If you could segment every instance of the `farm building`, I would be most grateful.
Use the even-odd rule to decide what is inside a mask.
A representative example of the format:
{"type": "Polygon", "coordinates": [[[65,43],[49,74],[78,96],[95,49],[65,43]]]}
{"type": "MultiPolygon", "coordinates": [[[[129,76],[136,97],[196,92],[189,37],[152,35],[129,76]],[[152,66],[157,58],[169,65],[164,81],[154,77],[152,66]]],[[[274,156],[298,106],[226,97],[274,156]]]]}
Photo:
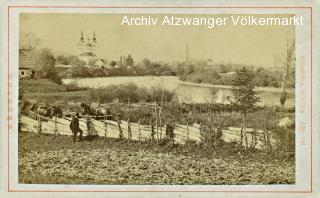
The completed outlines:
{"type": "Polygon", "coordinates": [[[105,67],[107,64],[105,60],[103,59],[97,59],[96,61],[95,59],[94,66],[99,67],[105,67]]]}
{"type": "Polygon", "coordinates": [[[33,78],[35,74],[35,69],[34,71],[31,59],[31,55],[32,51],[28,49],[19,49],[19,78],[24,78],[28,77],[29,78],[33,78]]]}

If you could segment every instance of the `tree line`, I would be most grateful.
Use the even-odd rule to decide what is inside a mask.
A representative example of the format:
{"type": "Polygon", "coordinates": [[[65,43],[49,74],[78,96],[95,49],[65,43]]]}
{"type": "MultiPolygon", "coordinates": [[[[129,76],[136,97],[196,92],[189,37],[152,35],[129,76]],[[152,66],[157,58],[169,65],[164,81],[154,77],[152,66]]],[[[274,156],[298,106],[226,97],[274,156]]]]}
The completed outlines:
{"type": "MultiPolygon", "coordinates": [[[[235,77],[236,71],[244,65],[232,64],[218,64],[208,65],[207,62],[202,61],[198,61],[194,63],[186,63],[188,62],[179,63],[176,68],[176,73],[180,80],[196,83],[204,83],[218,85],[231,85],[235,77]]],[[[246,67],[253,75],[253,81],[256,86],[261,87],[281,87],[282,83],[282,70],[275,70],[267,69],[262,67],[246,66],[246,67]]],[[[295,84],[295,70],[291,68],[288,72],[287,77],[287,86],[290,88],[294,88],[295,84]]]]}
{"type": "MultiPolygon", "coordinates": [[[[88,65],[76,56],[72,55],[68,56],[62,55],[54,56],[50,49],[35,49],[32,53],[32,63],[40,78],[48,78],[56,82],[60,82],[61,78],[91,77],[126,76],[142,76],[146,75],[161,76],[178,76],[180,80],[196,83],[204,83],[218,85],[228,85],[232,86],[235,75],[237,70],[243,66],[235,64],[208,64],[208,61],[179,62],[175,63],[166,63],[151,61],[150,59],[146,58],[139,62],[135,62],[133,58],[129,55],[126,59],[125,64],[121,65],[119,62],[111,61],[102,66],[94,66],[95,60],[89,61],[88,65]],[[68,65],[71,67],[65,68],[60,68],[55,66],[57,65],[68,65]]],[[[283,72],[280,70],[272,70],[260,67],[246,66],[246,68],[253,74],[253,83],[259,87],[283,87],[283,72]]],[[[286,82],[285,86],[288,88],[294,88],[295,82],[295,70],[291,68],[286,70],[286,74],[285,78],[286,82]]]]}

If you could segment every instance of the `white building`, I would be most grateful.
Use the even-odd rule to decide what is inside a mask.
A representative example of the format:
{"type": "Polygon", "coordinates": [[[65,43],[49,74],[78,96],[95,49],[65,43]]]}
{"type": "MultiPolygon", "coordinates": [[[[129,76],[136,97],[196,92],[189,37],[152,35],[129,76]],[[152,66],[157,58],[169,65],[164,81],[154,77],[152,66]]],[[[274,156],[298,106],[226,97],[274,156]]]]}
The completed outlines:
{"type": "Polygon", "coordinates": [[[89,62],[92,60],[96,59],[96,45],[97,41],[96,39],[95,32],[93,32],[93,35],[91,39],[89,37],[85,38],[82,31],[80,39],[80,53],[78,57],[78,58],[86,63],[86,65],[89,65],[89,62]]]}

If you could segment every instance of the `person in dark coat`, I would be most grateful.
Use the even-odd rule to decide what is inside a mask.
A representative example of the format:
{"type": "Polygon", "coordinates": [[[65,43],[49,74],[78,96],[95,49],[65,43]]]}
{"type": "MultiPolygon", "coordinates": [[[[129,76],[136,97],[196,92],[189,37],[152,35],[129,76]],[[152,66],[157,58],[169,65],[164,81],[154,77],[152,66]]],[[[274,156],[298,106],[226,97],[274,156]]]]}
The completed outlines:
{"type": "Polygon", "coordinates": [[[79,124],[79,113],[75,113],[77,114],[73,116],[70,124],[70,128],[73,134],[73,142],[77,141],[76,140],[77,134],[80,133],[79,141],[83,141],[82,140],[83,131],[80,129],[79,124]]]}

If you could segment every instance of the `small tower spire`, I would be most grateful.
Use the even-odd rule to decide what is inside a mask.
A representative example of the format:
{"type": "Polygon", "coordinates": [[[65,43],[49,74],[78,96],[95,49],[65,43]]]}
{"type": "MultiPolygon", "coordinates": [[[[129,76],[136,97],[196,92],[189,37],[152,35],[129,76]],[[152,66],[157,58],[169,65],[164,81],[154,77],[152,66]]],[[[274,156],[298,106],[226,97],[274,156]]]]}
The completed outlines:
{"type": "Polygon", "coordinates": [[[83,31],[81,31],[81,35],[80,39],[83,43],[84,40],[83,31]]]}
{"type": "Polygon", "coordinates": [[[93,31],[93,36],[92,40],[93,42],[97,42],[96,39],[95,31],[93,31]]]}
{"type": "Polygon", "coordinates": [[[82,53],[83,52],[84,42],[83,30],[81,31],[80,42],[80,53],[82,53]]]}

